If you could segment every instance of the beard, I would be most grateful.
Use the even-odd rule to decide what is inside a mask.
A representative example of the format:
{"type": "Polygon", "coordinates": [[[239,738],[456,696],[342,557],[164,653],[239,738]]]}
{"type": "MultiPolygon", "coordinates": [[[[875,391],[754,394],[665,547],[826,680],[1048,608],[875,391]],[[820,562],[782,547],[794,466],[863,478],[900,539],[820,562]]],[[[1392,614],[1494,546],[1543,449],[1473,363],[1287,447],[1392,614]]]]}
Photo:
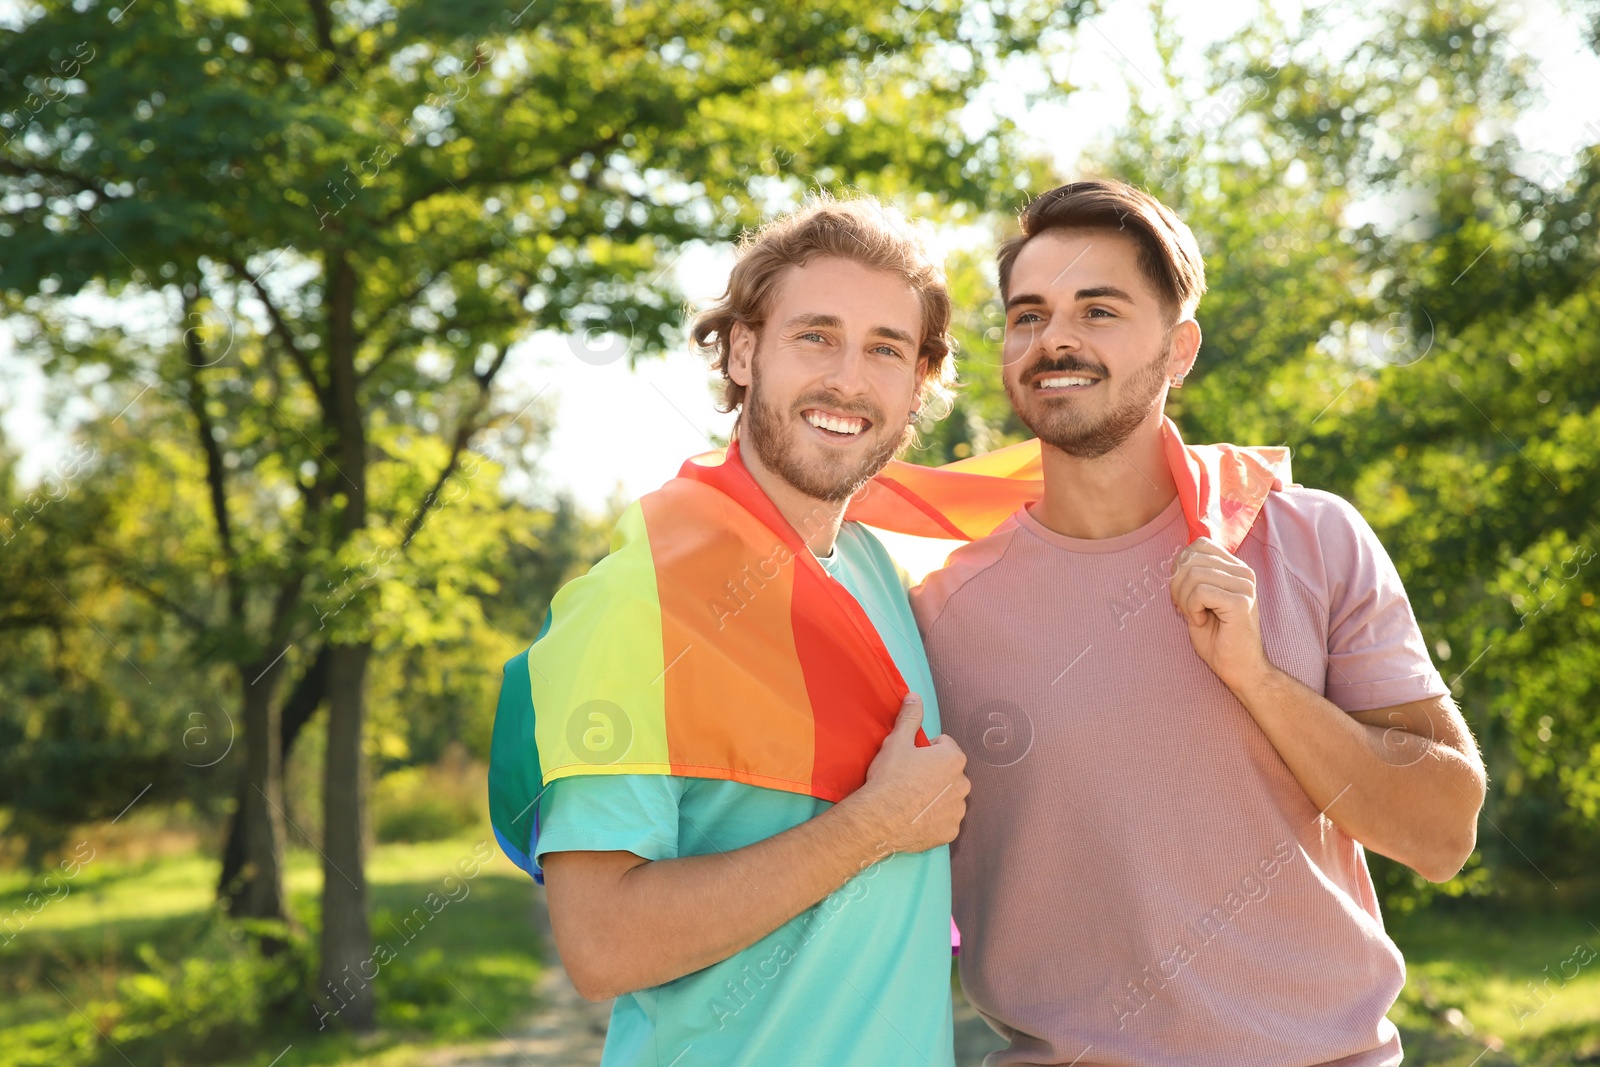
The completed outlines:
{"type": "Polygon", "coordinates": [[[1100,378],[1099,384],[1108,387],[1112,381],[1105,365],[1074,357],[1041,360],[1015,385],[1006,381],[1006,392],[1020,421],[1043,442],[1077,458],[1096,459],[1120,448],[1157,406],[1166,378],[1166,365],[1172,349],[1170,338],[1159,355],[1127,376],[1121,390],[1122,395],[1109,410],[1097,415],[1080,410],[1077,401],[1042,401],[1032,392],[1031,383],[1044,375],[1085,371],[1100,378]]]}
{"type": "Polygon", "coordinates": [[[847,402],[826,392],[808,392],[792,403],[786,413],[760,389],[759,351],[752,357],[750,385],[739,426],[741,440],[756,454],[762,465],[797,490],[814,499],[835,504],[847,500],[876,475],[914,435],[914,425],[908,424],[901,430],[885,425],[883,412],[866,401],[847,402]],[[812,459],[807,455],[811,450],[798,443],[800,412],[816,407],[863,418],[870,422],[861,435],[869,438],[865,456],[832,455],[812,459]]]}

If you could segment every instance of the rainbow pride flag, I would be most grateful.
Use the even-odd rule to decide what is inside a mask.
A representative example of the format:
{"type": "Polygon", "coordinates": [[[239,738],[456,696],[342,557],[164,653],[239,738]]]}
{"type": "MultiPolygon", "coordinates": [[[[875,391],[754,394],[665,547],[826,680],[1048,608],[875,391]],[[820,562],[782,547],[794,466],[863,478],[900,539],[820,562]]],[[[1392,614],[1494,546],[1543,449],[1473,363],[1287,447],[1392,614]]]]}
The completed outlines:
{"type": "MultiPolygon", "coordinates": [[[[1037,501],[1043,494],[1042,446],[1036,438],[936,468],[893,461],[853,499],[846,518],[868,525],[910,535],[970,541],[989,535],[1020,507],[1037,501]]],[[[1174,477],[1191,541],[1205,535],[1233,553],[1242,544],[1265,502],[1267,492],[1290,481],[1290,459],[1287,447],[1240,447],[1228,444],[1187,446],[1170,417],[1164,421],[1163,445],[1168,465],[1174,477]]]]}
{"type": "MultiPolygon", "coordinates": [[[[506,663],[493,734],[489,780],[491,817],[500,846],[517,865],[543,881],[533,857],[539,795],[554,780],[577,775],[645,773],[731,780],[836,802],[860,787],[908,689],[873,626],[853,597],[823,570],[800,534],[775,507],[744,467],[736,441],[726,452],[693,457],[666,485],[629,506],[614,531],[610,555],[557,593],[534,645],[506,663]]],[[[935,469],[894,461],[853,500],[846,518],[902,533],[969,540],[985,536],[1043,491],[1040,444],[1030,441],[935,469]]],[[[1288,481],[1288,450],[1185,445],[1169,419],[1165,444],[1192,537],[1207,535],[1235,551],[1273,488],[1288,481]]]]}

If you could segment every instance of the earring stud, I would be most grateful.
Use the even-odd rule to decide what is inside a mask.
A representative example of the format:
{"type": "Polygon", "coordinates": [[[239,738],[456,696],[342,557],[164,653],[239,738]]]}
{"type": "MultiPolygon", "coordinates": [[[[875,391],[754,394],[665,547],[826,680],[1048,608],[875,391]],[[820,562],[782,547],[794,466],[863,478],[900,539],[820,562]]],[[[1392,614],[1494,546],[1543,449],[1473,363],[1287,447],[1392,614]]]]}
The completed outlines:
{"type": "Polygon", "coordinates": [[[1176,389],[1180,389],[1184,386],[1185,375],[1181,373],[1174,376],[1170,383],[1172,388],[1176,389]]]}

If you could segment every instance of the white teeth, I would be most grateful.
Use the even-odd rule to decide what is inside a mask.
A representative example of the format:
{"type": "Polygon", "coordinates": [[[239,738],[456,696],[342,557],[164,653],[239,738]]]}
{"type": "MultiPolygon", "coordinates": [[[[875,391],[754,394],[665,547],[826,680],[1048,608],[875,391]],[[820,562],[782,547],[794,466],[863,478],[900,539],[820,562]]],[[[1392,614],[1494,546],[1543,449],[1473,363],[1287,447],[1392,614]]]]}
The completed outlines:
{"type": "Polygon", "coordinates": [[[1081,376],[1062,376],[1042,379],[1037,382],[1037,386],[1041,388],[1056,388],[1092,385],[1097,379],[1081,376]]]}
{"type": "Polygon", "coordinates": [[[807,421],[814,426],[827,429],[838,433],[854,435],[861,432],[865,427],[865,420],[839,418],[812,411],[805,414],[807,421]]]}

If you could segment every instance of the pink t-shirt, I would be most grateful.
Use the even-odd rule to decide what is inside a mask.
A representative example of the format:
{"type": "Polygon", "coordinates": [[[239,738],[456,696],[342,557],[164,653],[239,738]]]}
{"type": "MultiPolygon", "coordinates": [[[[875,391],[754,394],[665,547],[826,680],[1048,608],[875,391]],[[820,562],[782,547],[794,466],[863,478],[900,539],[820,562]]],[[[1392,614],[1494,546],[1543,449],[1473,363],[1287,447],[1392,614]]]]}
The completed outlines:
{"type": "MultiPolygon", "coordinates": [[[[952,852],[955,917],[961,932],[960,974],[967,997],[1011,1044],[987,1064],[1272,1067],[1334,1063],[1365,1066],[1400,1062],[1400,1038],[1385,1016],[1404,983],[1404,963],[1384,930],[1363,850],[1312,803],[1245,708],[1198,657],[1167,590],[1175,555],[1187,541],[1178,500],[1140,530],[1102,541],[1062,537],[1021,510],[995,534],[961,549],[912,594],[947,731],[964,746],[972,787],[966,819],[952,852]]],[[[1238,556],[1256,572],[1264,645],[1271,662],[1349,712],[1394,706],[1448,693],[1429,657],[1397,572],[1373,532],[1351,505],[1328,493],[1291,486],[1272,493],[1238,556]]]]}

